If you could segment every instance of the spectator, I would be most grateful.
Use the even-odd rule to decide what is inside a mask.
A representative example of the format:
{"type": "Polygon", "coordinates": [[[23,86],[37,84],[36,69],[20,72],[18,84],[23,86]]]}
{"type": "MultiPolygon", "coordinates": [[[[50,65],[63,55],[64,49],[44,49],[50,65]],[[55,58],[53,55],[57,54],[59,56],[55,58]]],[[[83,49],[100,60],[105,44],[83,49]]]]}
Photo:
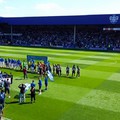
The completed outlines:
{"type": "Polygon", "coordinates": [[[19,99],[19,103],[21,103],[25,101],[25,91],[26,85],[24,84],[20,84],[18,87],[20,88],[19,99]]]}

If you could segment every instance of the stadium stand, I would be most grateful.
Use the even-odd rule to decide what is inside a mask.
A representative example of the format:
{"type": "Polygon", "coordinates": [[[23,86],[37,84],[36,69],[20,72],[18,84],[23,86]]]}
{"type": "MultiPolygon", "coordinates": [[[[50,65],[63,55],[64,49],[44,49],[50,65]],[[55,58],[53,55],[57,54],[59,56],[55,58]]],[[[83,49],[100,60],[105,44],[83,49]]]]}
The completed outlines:
{"type": "Polygon", "coordinates": [[[78,16],[68,16],[48,17],[36,17],[6,18],[1,18],[0,21],[0,45],[4,45],[25,46],[31,46],[48,47],[67,48],[71,48],[75,49],[75,48],[79,49],[98,50],[107,50],[120,51],[120,35],[119,37],[120,31],[120,22],[119,18],[120,16],[119,14],[117,15],[98,15],[78,16]]]}

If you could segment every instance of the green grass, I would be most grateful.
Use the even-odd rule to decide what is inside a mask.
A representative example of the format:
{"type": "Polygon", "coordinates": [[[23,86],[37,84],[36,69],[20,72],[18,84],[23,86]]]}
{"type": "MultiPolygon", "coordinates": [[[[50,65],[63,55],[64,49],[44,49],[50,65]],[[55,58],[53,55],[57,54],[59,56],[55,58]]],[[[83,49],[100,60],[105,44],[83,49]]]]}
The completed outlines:
{"type": "MultiPolygon", "coordinates": [[[[21,105],[18,104],[18,96],[19,92],[18,85],[21,83],[31,83],[32,80],[35,80],[36,86],[38,82],[38,75],[34,74],[28,73],[28,79],[23,81],[23,76],[22,72],[17,71],[8,69],[1,68],[0,70],[5,71],[8,73],[12,72],[14,76],[14,82],[11,86],[11,97],[10,99],[6,97],[6,102],[4,112],[4,117],[13,120],[120,120],[120,62],[120,53],[91,52],[87,51],[63,50],[48,49],[40,48],[34,48],[18,47],[0,46],[0,57],[9,58],[13,58],[22,60],[26,60],[26,55],[48,56],[51,65],[54,63],[60,63],[62,67],[62,77],[54,76],[55,82],[49,82],[49,86],[48,90],[44,92],[39,96],[37,91],[36,94],[36,102],[32,104],[30,102],[30,97],[29,95],[30,91],[27,92],[26,99],[26,103],[21,105]],[[74,64],[79,65],[81,69],[81,78],[72,78],[70,72],[70,77],[67,78],[65,75],[65,68],[67,65],[71,66],[74,64]]],[[[42,89],[44,89],[44,85],[43,83],[42,89]]],[[[38,89],[38,86],[35,87],[38,89]]]]}

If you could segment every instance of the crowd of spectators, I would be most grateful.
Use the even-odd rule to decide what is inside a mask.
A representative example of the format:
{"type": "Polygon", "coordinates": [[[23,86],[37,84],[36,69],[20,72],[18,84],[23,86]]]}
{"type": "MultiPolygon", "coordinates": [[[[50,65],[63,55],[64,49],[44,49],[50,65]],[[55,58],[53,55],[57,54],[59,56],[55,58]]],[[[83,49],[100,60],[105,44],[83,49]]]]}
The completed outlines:
{"type": "Polygon", "coordinates": [[[78,32],[77,35],[77,47],[80,48],[90,49],[103,50],[118,50],[116,49],[120,50],[120,31],[95,31],[97,32],[93,31],[87,31],[83,32],[78,32]]]}
{"type": "Polygon", "coordinates": [[[0,45],[7,45],[26,46],[34,46],[49,47],[53,47],[72,48],[88,49],[105,50],[109,50],[107,49],[114,50],[120,50],[120,31],[111,31],[103,30],[103,28],[99,29],[101,28],[98,29],[98,26],[94,27],[95,28],[85,26],[83,27],[80,26],[76,27],[76,33],[74,30],[74,26],[39,26],[35,25],[33,26],[13,26],[12,28],[12,32],[7,33],[8,31],[6,30],[6,36],[5,33],[5,27],[4,30],[0,28],[0,45]],[[12,33],[12,36],[11,34],[12,33]]]}

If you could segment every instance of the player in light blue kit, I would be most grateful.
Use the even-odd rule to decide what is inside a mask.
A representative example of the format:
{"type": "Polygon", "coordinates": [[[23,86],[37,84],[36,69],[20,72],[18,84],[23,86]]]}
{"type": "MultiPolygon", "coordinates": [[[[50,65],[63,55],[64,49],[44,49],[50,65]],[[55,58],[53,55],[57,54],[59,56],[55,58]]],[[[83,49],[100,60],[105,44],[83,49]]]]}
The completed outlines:
{"type": "Polygon", "coordinates": [[[43,93],[41,91],[42,85],[42,81],[40,77],[39,76],[38,81],[39,91],[39,95],[43,93]]]}

